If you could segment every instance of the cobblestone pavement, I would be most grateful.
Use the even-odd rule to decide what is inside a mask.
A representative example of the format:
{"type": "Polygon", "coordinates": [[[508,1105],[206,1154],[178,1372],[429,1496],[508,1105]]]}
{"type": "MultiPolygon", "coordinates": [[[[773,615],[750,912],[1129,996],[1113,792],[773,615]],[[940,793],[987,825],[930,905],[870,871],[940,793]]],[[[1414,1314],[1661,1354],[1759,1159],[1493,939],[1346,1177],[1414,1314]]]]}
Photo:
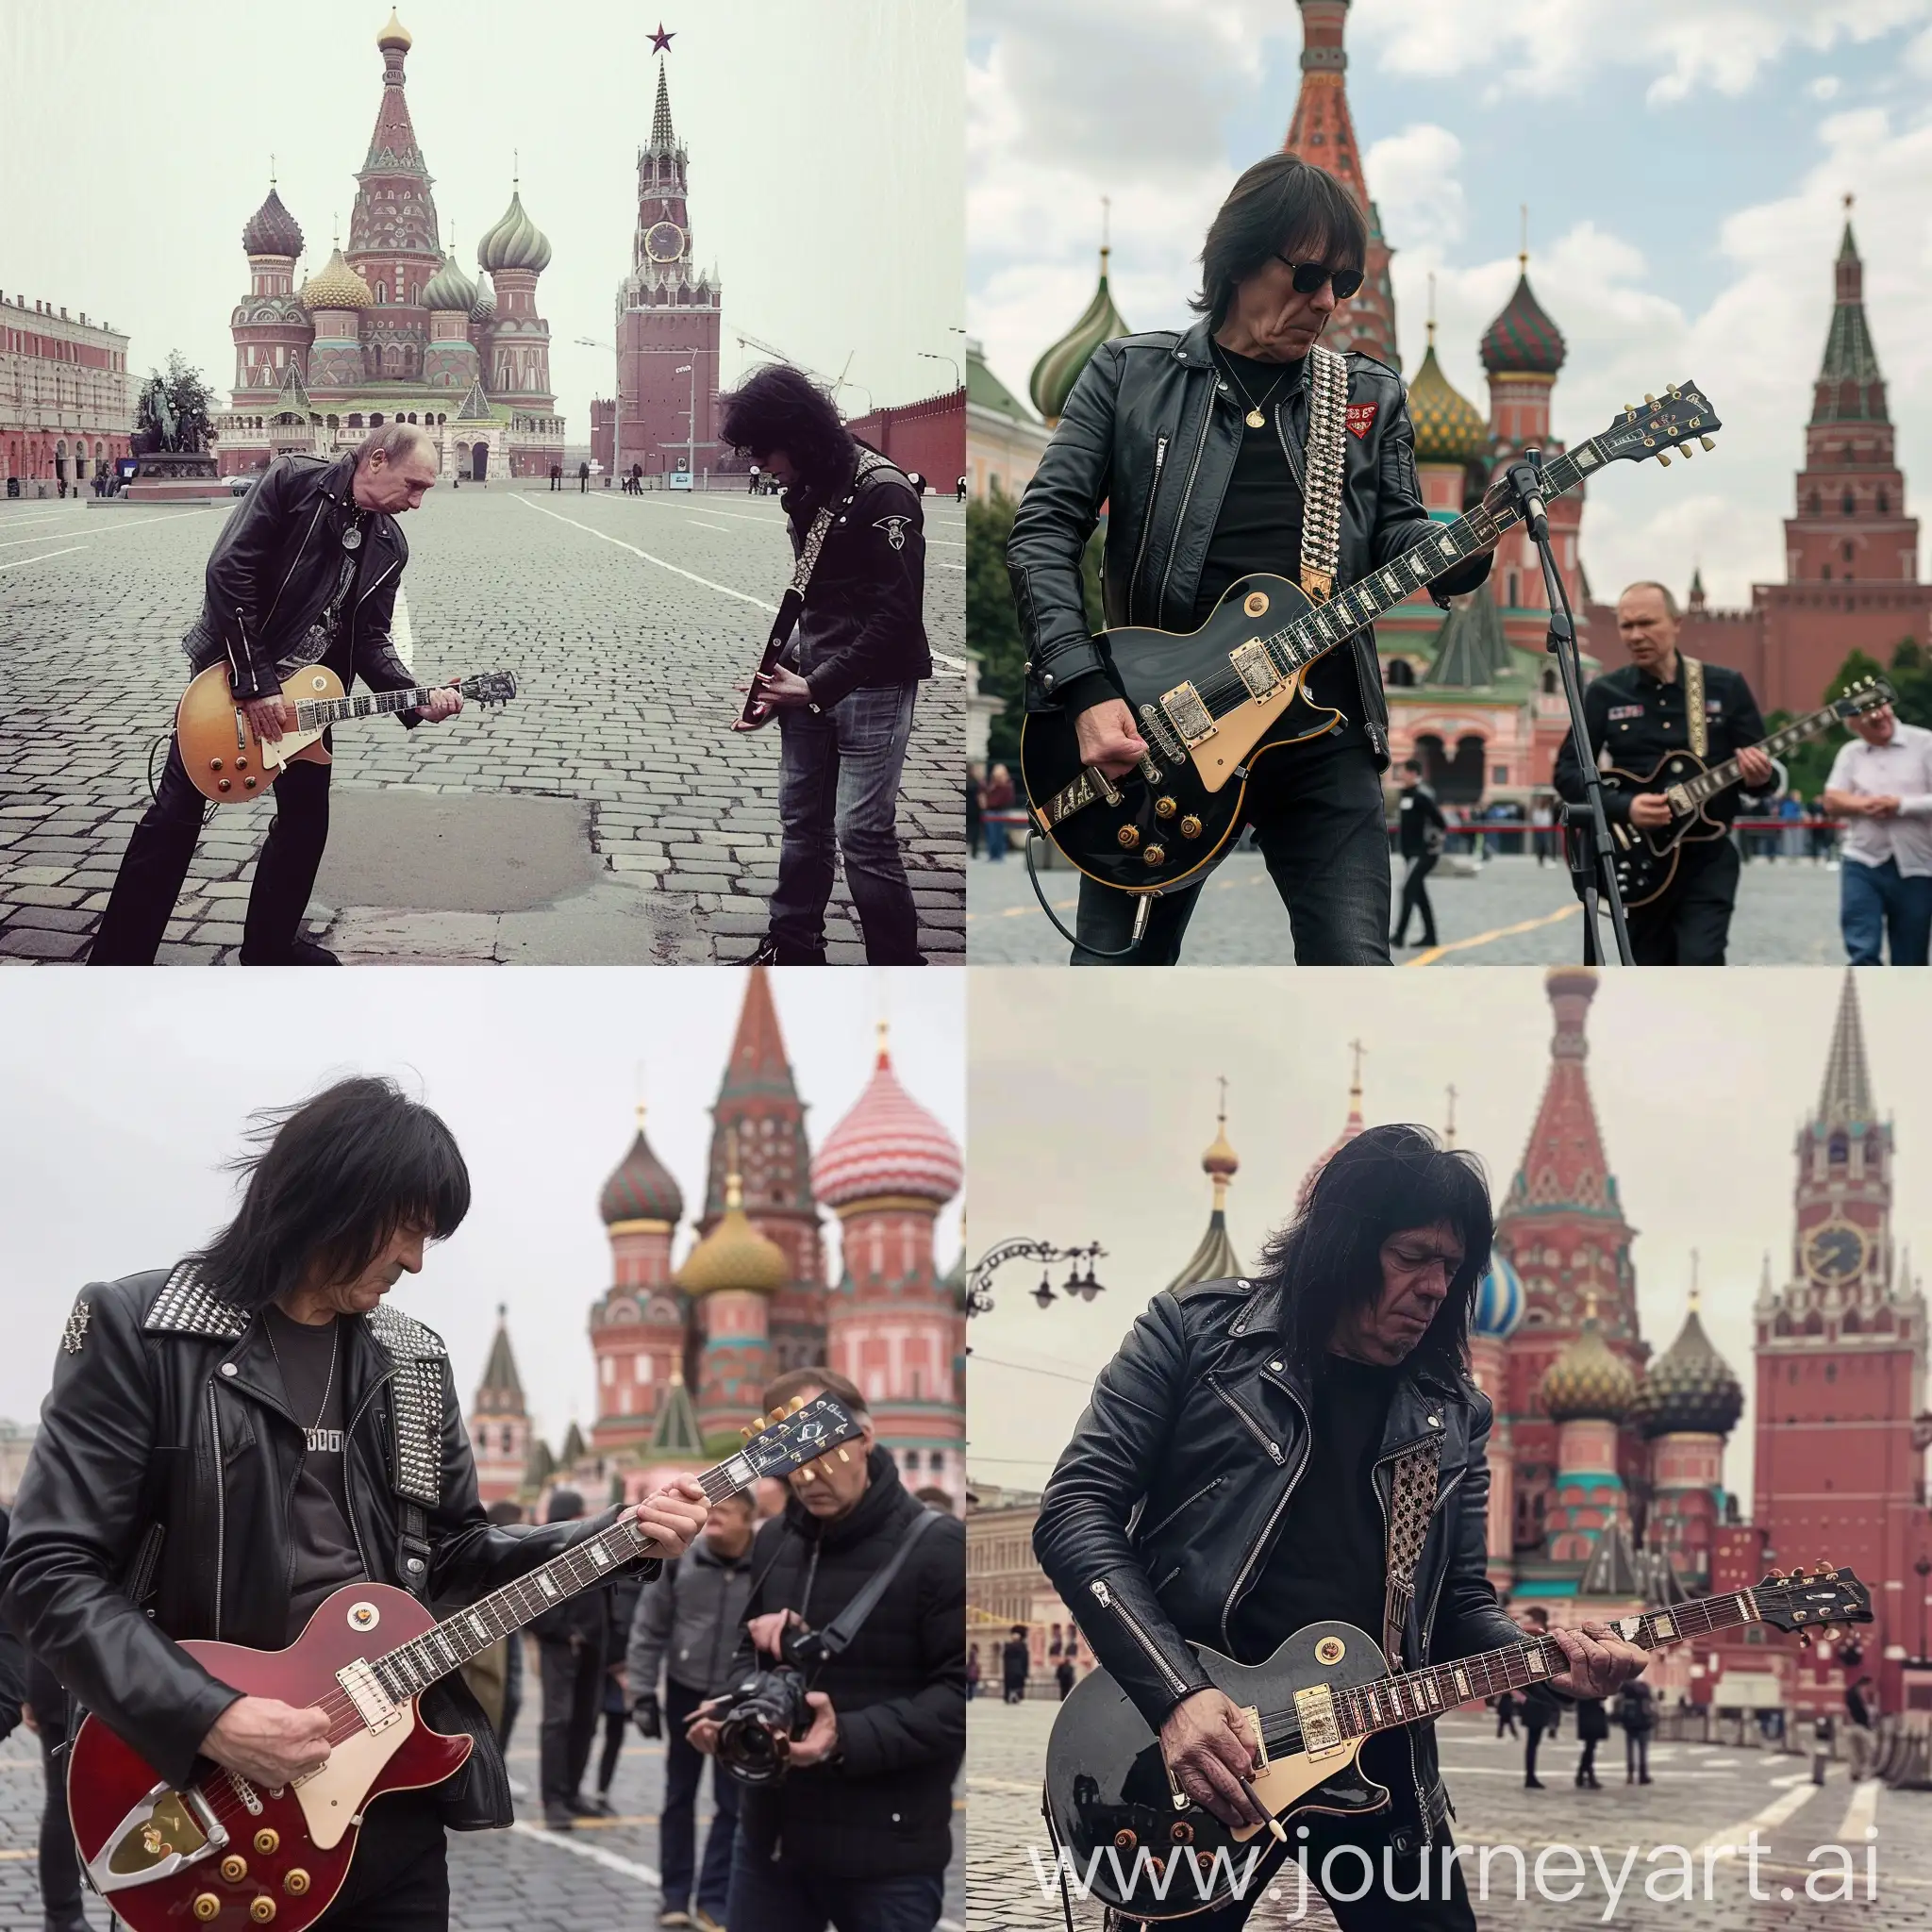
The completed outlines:
{"type": "MultiPolygon", "coordinates": [[[[1464,875],[1433,874],[1428,885],[1441,943],[1434,949],[1408,948],[1394,957],[1407,965],[1557,964],[1580,958],[1581,915],[1564,870],[1527,858],[1503,856],[1464,875]]],[[[1838,927],[1839,878],[1835,865],[1779,860],[1745,866],[1731,930],[1729,959],[1734,964],[1843,964],[1844,953],[1838,927]]],[[[1211,874],[1189,929],[1183,961],[1191,964],[1293,964],[1286,915],[1258,854],[1239,851],[1211,874]]],[[[974,963],[1063,963],[1069,948],[1041,913],[1026,874],[1024,853],[1016,848],[996,865],[980,857],[970,863],[967,892],[969,955],[974,963]]],[[[1042,888],[1061,923],[1072,926],[1079,875],[1064,869],[1040,874],[1042,888]]]]}
{"type": "MultiPolygon", "coordinates": [[[[1651,1749],[1652,1786],[1625,1784],[1621,1735],[1599,1747],[1601,1790],[1574,1788],[1577,1748],[1568,1725],[1541,1757],[1545,1790],[1524,1789],[1520,1742],[1495,1739],[1492,1718],[1457,1714],[1439,1724],[1441,1755],[1457,1811],[1457,1841],[1472,1848],[1462,1866],[1483,1932],[1573,1932],[1607,1924],[1638,1932],[1761,1932],[1803,1927],[1830,1932],[1921,1932],[1932,1924],[1932,1795],[1848,1784],[1842,1765],[1830,1765],[1824,1787],[1811,1784],[1807,1759],[1778,1753],[1659,1742],[1651,1749]],[[1526,1867],[1520,1896],[1513,1855],[1490,1851],[1488,1899],[1479,1893],[1483,1847],[1516,1846],[1526,1867]],[[1761,1848],[1754,1900],[1748,1857],[1716,1849],[1746,1846],[1755,1824],[1761,1848]],[[1867,1830],[1877,1831],[1875,1897],[1866,1898],[1867,1830]],[[1843,1862],[1831,1846],[1848,1847],[1854,1897],[1836,1902],[1843,1862]],[[1689,1852],[1692,1896],[1677,1898],[1683,1863],[1668,1846],[1689,1852]],[[1540,1892],[1537,1859],[1547,1853],[1540,1892]]],[[[1064,1925],[1058,1895],[1045,1896],[1027,1850],[1038,1849],[1050,1883],[1052,1868],[1039,1814],[1039,1772],[1056,1705],[1039,1699],[1014,1707],[980,1699],[971,1706],[967,1767],[969,1932],[1024,1932],[1064,1925]]],[[[1278,1899],[1272,1890],[1249,1921],[1256,1932],[1293,1925],[1334,1932],[1334,1921],[1311,1888],[1306,1914],[1293,1873],[1278,1899]]],[[[1076,1932],[1099,1932],[1101,1910],[1074,1903],[1076,1932]]],[[[1359,1867],[1337,1872],[1349,1890],[1360,1883],[1359,1867]]]]}
{"type": "MultiPolygon", "coordinates": [[[[612,1790],[617,1817],[585,1822],[572,1834],[553,1834],[525,1820],[541,1816],[534,1797],[537,1770],[534,1730],[521,1734],[536,1714],[527,1707],[512,1738],[509,1768],[520,1817],[509,1831],[451,1835],[452,1925],[460,1932],[640,1932],[655,1924],[659,1906],[658,1814],[662,1793],[663,1746],[629,1736],[612,1790]]],[[[0,1932],[42,1932],[35,1849],[43,1790],[38,1742],[22,1731],[0,1746],[0,1932]]],[[[963,1816],[956,1802],[955,1848],[941,1924],[958,1932],[964,1916],[963,1816]]],[[[89,1924],[106,1932],[117,1923],[90,1894],[89,1924]]],[[[700,1850],[709,1816],[708,1777],[699,1818],[700,1850]]]]}
{"type": "MultiPolygon", "coordinates": [[[[508,708],[405,733],[389,719],[351,723],[336,732],[337,815],[364,820],[373,865],[325,861],[311,929],[349,958],[396,961],[703,962],[741,957],[763,927],[778,851],[776,729],[734,736],[735,684],[754,667],[791,559],[775,498],[438,489],[405,524],[413,556],[404,583],[414,665],[425,681],[492,668],[516,672],[522,695],[508,708]],[[411,895],[410,801],[486,793],[501,801],[574,801],[583,813],[577,865],[546,872],[511,830],[483,832],[454,813],[442,847],[456,892],[411,895]]],[[[229,508],[108,507],[0,502],[0,647],[8,700],[0,719],[0,958],[62,960],[81,956],[147,791],[148,751],[166,728],[185,674],[178,640],[199,606],[204,560],[229,508]]],[[[963,514],[951,501],[928,501],[927,629],[940,662],[921,696],[898,819],[929,958],[958,964],[963,952],[963,514]]],[[[271,806],[225,807],[203,838],[162,958],[210,964],[230,958],[271,806]]],[[[842,879],[827,928],[836,963],[863,959],[842,879]]]]}

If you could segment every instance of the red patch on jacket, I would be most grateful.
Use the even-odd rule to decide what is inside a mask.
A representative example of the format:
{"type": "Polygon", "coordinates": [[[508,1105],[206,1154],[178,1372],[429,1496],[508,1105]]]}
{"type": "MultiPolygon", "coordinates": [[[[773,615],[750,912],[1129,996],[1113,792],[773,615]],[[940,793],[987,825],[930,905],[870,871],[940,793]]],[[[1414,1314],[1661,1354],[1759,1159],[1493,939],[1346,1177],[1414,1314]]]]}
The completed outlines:
{"type": "Polygon", "coordinates": [[[1358,439],[1364,438],[1372,425],[1379,408],[1378,402],[1353,403],[1346,406],[1346,419],[1349,431],[1358,439]]]}

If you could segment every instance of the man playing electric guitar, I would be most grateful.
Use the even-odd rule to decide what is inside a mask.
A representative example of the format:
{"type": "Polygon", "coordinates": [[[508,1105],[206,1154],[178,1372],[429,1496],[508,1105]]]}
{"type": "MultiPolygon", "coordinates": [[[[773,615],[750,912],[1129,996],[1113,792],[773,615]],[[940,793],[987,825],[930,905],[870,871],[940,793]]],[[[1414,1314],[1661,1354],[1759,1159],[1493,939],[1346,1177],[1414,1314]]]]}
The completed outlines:
{"type": "MultiPolygon", "coordinates": [[[[1207,236],[1199,321],[1184,333],[1152,332],[1102,344],[1082,373],[1015,516],[1007,558],[1027,656],[1027,708],[1074,712],[1082,760],[1114,778],[1131,770],[1147,747],[1091,638],[1081,578],[1081,555],[1104,507],[1108,517],[1103,579],[1106,624],[1192,632],[1236,578],[1257,570],[1294,579],[1318,559],[1303,551],[1314,348],[1338,306],[1360,288],[1367,241],[1363,213],[1340,181],[1289,154],[1252,166],[1234,186],[1207,236]]],[[[1372,629],[1310,670],[1307,701],[1339,714],[1332,731],[1257,758],[1245,807],[1289,917],[1300,963],[1389,963],[1390,870],[1380,774],[1389,762],[1387,710],[1372,629]]],[[[1336,580],[1309,592],[1326,598],[1386,564],[1430,530],[1419,491],[1405,390],[1395,372],[1359,353],[1348,356],[1340,504],[1319,504],[1307,523],[1335,552],[1336,580]]],[[[1138,901],[1083,876],[1073,963],[1091,964],[1128,946],[1138,901]]],[[[1158,898],[1132,964],[1174,964],[1201,888],[1196,882],[1158,898]]],[[[1430,587],[1439,603],[1480,584],[1491,567],[1487,552],[1445,573],[1430,587]]]]}
{"type": "MultiPolygon", "coordinates": [[[[1045,1491],[1034,1533],[1038,1557],[1108,1674],[1153,1728],[1179,1792],[1231,1825],[1267,1822],[1252,1787],[1257,1743],[1244,1713],[1213,1684],[1192,1643],[1256,1664],[1307,1624],[1339,1619],[1373,1635],[1411,1671],[1522,1641],[1486,1575],[1490,1401],[1472,1381],[1466,1354],[1472,1307],[1491,1253],[1491,1208],[1479,1163],[1413,1125],[1371,1127],[1333,1155],[1254,1280],[1215,1281],[1156,1296],[1106,1370],[1045,1491]]],[[[1361,1748],[1362,1778],[1388,1790],[1386,1803],[1307,1813],[1310,1840],[1276,1842],[1239,1900],[1188,1920],[1200,1932],[1234,1932],[1266,1890],[1276,1861],[1305,1852],[1311,1886],[1334,1847],[1359,1846],[1374,1874],[1367,1891],[1329,1900],[1342,1932],[1471,1932],[1474,1925],[1458,1865],[1441,1896],[1448,1804],[1430,1720],[1380,1731],[1361,1748]]],[[[1570,1667],[1550,1680],[1567,1693],[1602,1697],[1643,1670],[1646,1655],[1593,1622],[1556,1636],[1570,1667]]],[[[1336,1887],[1358,1885],[1364,1861],[1351,1852],[1337,1859],[1336,1887]]]]}
{"type": "MultiPolygon", "coordinates": [[[[329,1592],[364,1577],[453,1607],[470,1604],[612,1525],[620,1511],[542,1528],[499,1527],[486,1519],[445,1346],[433,1332],[386,1305],[386,1291],[421,1268],[426,1242],[453,1234],[470,1205],[468,1171],[445,1124],[384,1080],[352,1077],[287,1113],[256,1157],[239,1214],[205,1249],[175,1267],[85,1288],[70,1318],[0,1566],[0,1613],[76,1698],[177,1789],[192,1781],[199,1757],[272,1790],[320,1769],[331,1756],[327,1712],[239,1692],[214,1676],[175,1640],[211,1639],[275,1651],[294,1641],[329,1592]]],[[[370,1804],[346,1881],[317,1924],[333,1932],[421,1932],[448,1924],[444,1829],[488,1829],[511,1823],[510,1789],[491,1724],[454,1672],[421,1694],[425,1722],[475,1740],[463,1770],[440,1787],[385,1793],[370,1804]]],[[[630,1510],[665,1558],[679,1555],[706,1520],[702,1490],[687,1475],[630,1510]]]]}
{"type": "MultiPolygon", "coordinates": [[[[1646,775],[1670,753],[1690,750],[1707,766],[1736,757],[1745,788],[1768,792],[1776,783],[1775,766],[1759,745],[1768,733],[1742,674],[1721,666],[1695,664],[1675,650],[1680,613],[1668,588],[1647,580],[1628,586],[1617,603],[1618,630],[1632,662],[1595,679],[1584,691],[1584,708],[1593,758],[1628,773],[1646,775]],[[1701,694],[1701,718],[1691,719],[1687,701],[1693,689],[1701,694]]],[[[1721,837],[1687,837],[1680,845],[1675,877],[1661,896],[1626,913],[1635,963],[1656,965],[1723,965],[1740,870],[1738,853],[1728,833],[1721,837]]],[[[1605,808],[1608,820],[1644,829],[1667,826],[1673,810],[1662,794],[1605,786],[1605,808]]],[[[1574,804],[1584,799],[1583,778],[1573,738],[1565,736],[1554,770],[1557,793],[1574,804]]],[[[1733,790],[1713,796],[1704,810],[1727,827],[1739,811],[1740,793],[1733,790]]]]}

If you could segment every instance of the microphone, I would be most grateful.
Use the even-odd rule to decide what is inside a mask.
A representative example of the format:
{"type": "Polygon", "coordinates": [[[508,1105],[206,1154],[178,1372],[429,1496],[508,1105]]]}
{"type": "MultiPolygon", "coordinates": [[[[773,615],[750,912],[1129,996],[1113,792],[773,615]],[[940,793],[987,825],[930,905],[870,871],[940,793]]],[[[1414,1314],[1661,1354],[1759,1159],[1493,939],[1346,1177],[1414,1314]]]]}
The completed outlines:
{"type": "Polygon", "coordinates": [[[1537,465],[1527,459],[1512,464],[1507,473],[1508,483],[1520,505],[1525,526],[1532,540],[1538,542],[1546,541],[1548,534],[1546,508],[1542,493],[1541,474],[1537,465]]]}

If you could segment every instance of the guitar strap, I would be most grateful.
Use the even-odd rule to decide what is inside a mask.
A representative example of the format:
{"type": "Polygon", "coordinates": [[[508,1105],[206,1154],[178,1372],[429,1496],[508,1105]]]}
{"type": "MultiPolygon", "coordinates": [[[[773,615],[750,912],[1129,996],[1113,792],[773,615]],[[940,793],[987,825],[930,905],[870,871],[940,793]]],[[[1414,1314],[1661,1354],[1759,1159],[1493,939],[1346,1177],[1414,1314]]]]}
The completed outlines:
{"type": "Polygon", "coordinates": [[[1402,1654],[1403,1632],[1414,1596],[1415,1574],[1433,1514],[1439,1484],[1438,1438],[1419,1442],[1397,1458],[1392,1469],[1387,1549],[1383,1647],[1391,1673],[1407,1668],[1402,1654]]]}
{"type": "Polygon", "coordinates": [[[1346,445],[1347,368],[1345,356],[1317,344],[1309,349],[1310,403],[1305,448],[1304,519],[1301,546],[1300,582],[1303,591],[1316,604],[1325,603],[1333,595],[1339,568],[1341,497],[1346,445]]]}
{"type": "Polygon", "coordinates": [[[1701,763],[1707,760],[1708,730],[1705,692],[1705,669],[1701,662],[1679,653],[1680,677],[1684,687],[1690,751],[1701,763]]]}

